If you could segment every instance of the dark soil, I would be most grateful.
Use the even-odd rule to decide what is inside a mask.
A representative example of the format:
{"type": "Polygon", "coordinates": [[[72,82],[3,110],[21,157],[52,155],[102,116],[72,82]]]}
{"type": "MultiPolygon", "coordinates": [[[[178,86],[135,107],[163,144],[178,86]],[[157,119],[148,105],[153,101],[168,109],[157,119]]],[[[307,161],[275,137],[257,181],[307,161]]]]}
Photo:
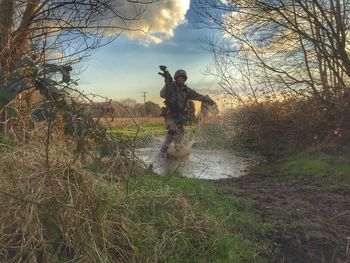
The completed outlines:
{"type": "Polygon", "coordinates": [[[350,184],[335,182],[331,180],[316,181],[302,177],[280,176],[272,173],[267,175],[254,172],[252,174],[239,178],[218,181],[218,184],[232,187],[236,195],[255,200],[256,210],[266,222],[271,222],[275,225],[271,238],[275,246],[274,253],[267,252],[267,262],[295,263],[299,262],[336,263],[350,262],[350,184]]]}

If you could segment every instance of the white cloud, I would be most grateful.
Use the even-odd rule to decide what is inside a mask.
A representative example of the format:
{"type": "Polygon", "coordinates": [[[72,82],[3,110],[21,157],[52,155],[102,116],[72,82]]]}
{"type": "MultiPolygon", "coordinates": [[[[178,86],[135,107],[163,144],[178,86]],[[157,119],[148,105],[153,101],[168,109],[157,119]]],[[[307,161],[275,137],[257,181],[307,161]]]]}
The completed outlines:
{"type": "MultiPolygon", "coordinates": [[[[143,44],[160,43],[164,40],[173,37],[175,28],[180,25],[186,22],[185,16],[190,4],[190,0],[159,0],[154,3],[141,6],[141,5],[129,2],[126,0],[118,0],[115,7],[122,16],[133,17],[142,12],[141,18],[134,21],[126,21],[119,18],[113,18],[111,22],[112,27],[113,26],[127,27],[131,29],[123,31],[130,39],[139,39],[143,44]]],[[[149,2],[149,0],[142,0],[145,2],[149,2]]],[[[112,32],[116,34],[116,31],[112,32]]]]}

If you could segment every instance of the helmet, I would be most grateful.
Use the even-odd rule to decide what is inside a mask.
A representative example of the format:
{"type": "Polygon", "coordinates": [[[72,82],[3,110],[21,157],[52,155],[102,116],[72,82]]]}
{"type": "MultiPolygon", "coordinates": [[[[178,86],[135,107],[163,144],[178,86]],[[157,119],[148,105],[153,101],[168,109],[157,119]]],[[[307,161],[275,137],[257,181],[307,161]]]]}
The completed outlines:
{"type": "Polygon", "coordinates": [[[174,79],[176,80],[179,76],[183,76],[185,79],[186,82],[187,78],[187,74],[185,70],[180,69],[176,71],[174,75],[174,79]]]}

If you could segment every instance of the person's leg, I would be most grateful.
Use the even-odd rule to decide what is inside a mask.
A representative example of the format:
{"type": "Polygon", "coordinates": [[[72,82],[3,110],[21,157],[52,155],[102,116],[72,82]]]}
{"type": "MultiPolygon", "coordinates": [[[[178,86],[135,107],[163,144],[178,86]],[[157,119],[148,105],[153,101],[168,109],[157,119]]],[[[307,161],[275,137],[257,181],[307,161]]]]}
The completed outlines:
{"type": "Polygon", "coordinates": [[[177,125],[176,134],[174,140],[175,146],[181,145],[183,143],[184,133],[184,129],[183,125],[177,125]]]}
{"type": "Polygon", "coordinates": [[[165,140],[160,150],[162,151],[160,152],[166,153],[170,145],[175,139],[177,135],[177,129],[176,124],[174,120],[170,118],[168,118],[164,120],[166,124],[167,134],[165,140]]]}

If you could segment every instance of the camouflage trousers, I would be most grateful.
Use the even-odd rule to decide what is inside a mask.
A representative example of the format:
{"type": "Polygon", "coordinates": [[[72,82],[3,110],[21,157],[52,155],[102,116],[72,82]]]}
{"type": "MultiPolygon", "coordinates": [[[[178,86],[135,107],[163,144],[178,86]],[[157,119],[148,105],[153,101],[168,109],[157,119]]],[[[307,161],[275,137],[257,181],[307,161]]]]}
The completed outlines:
{"type": "Polygon", "coordinates": [[[161,149],[162,152],[166,152],[172,142],[176,143],[174,144],[176,145],[181,144],[184,137],[184,125],[179,123],[176,119],[167,117],[166,116],[165,121],[167,132],[167,134],[164,142],[161,149]]]}

